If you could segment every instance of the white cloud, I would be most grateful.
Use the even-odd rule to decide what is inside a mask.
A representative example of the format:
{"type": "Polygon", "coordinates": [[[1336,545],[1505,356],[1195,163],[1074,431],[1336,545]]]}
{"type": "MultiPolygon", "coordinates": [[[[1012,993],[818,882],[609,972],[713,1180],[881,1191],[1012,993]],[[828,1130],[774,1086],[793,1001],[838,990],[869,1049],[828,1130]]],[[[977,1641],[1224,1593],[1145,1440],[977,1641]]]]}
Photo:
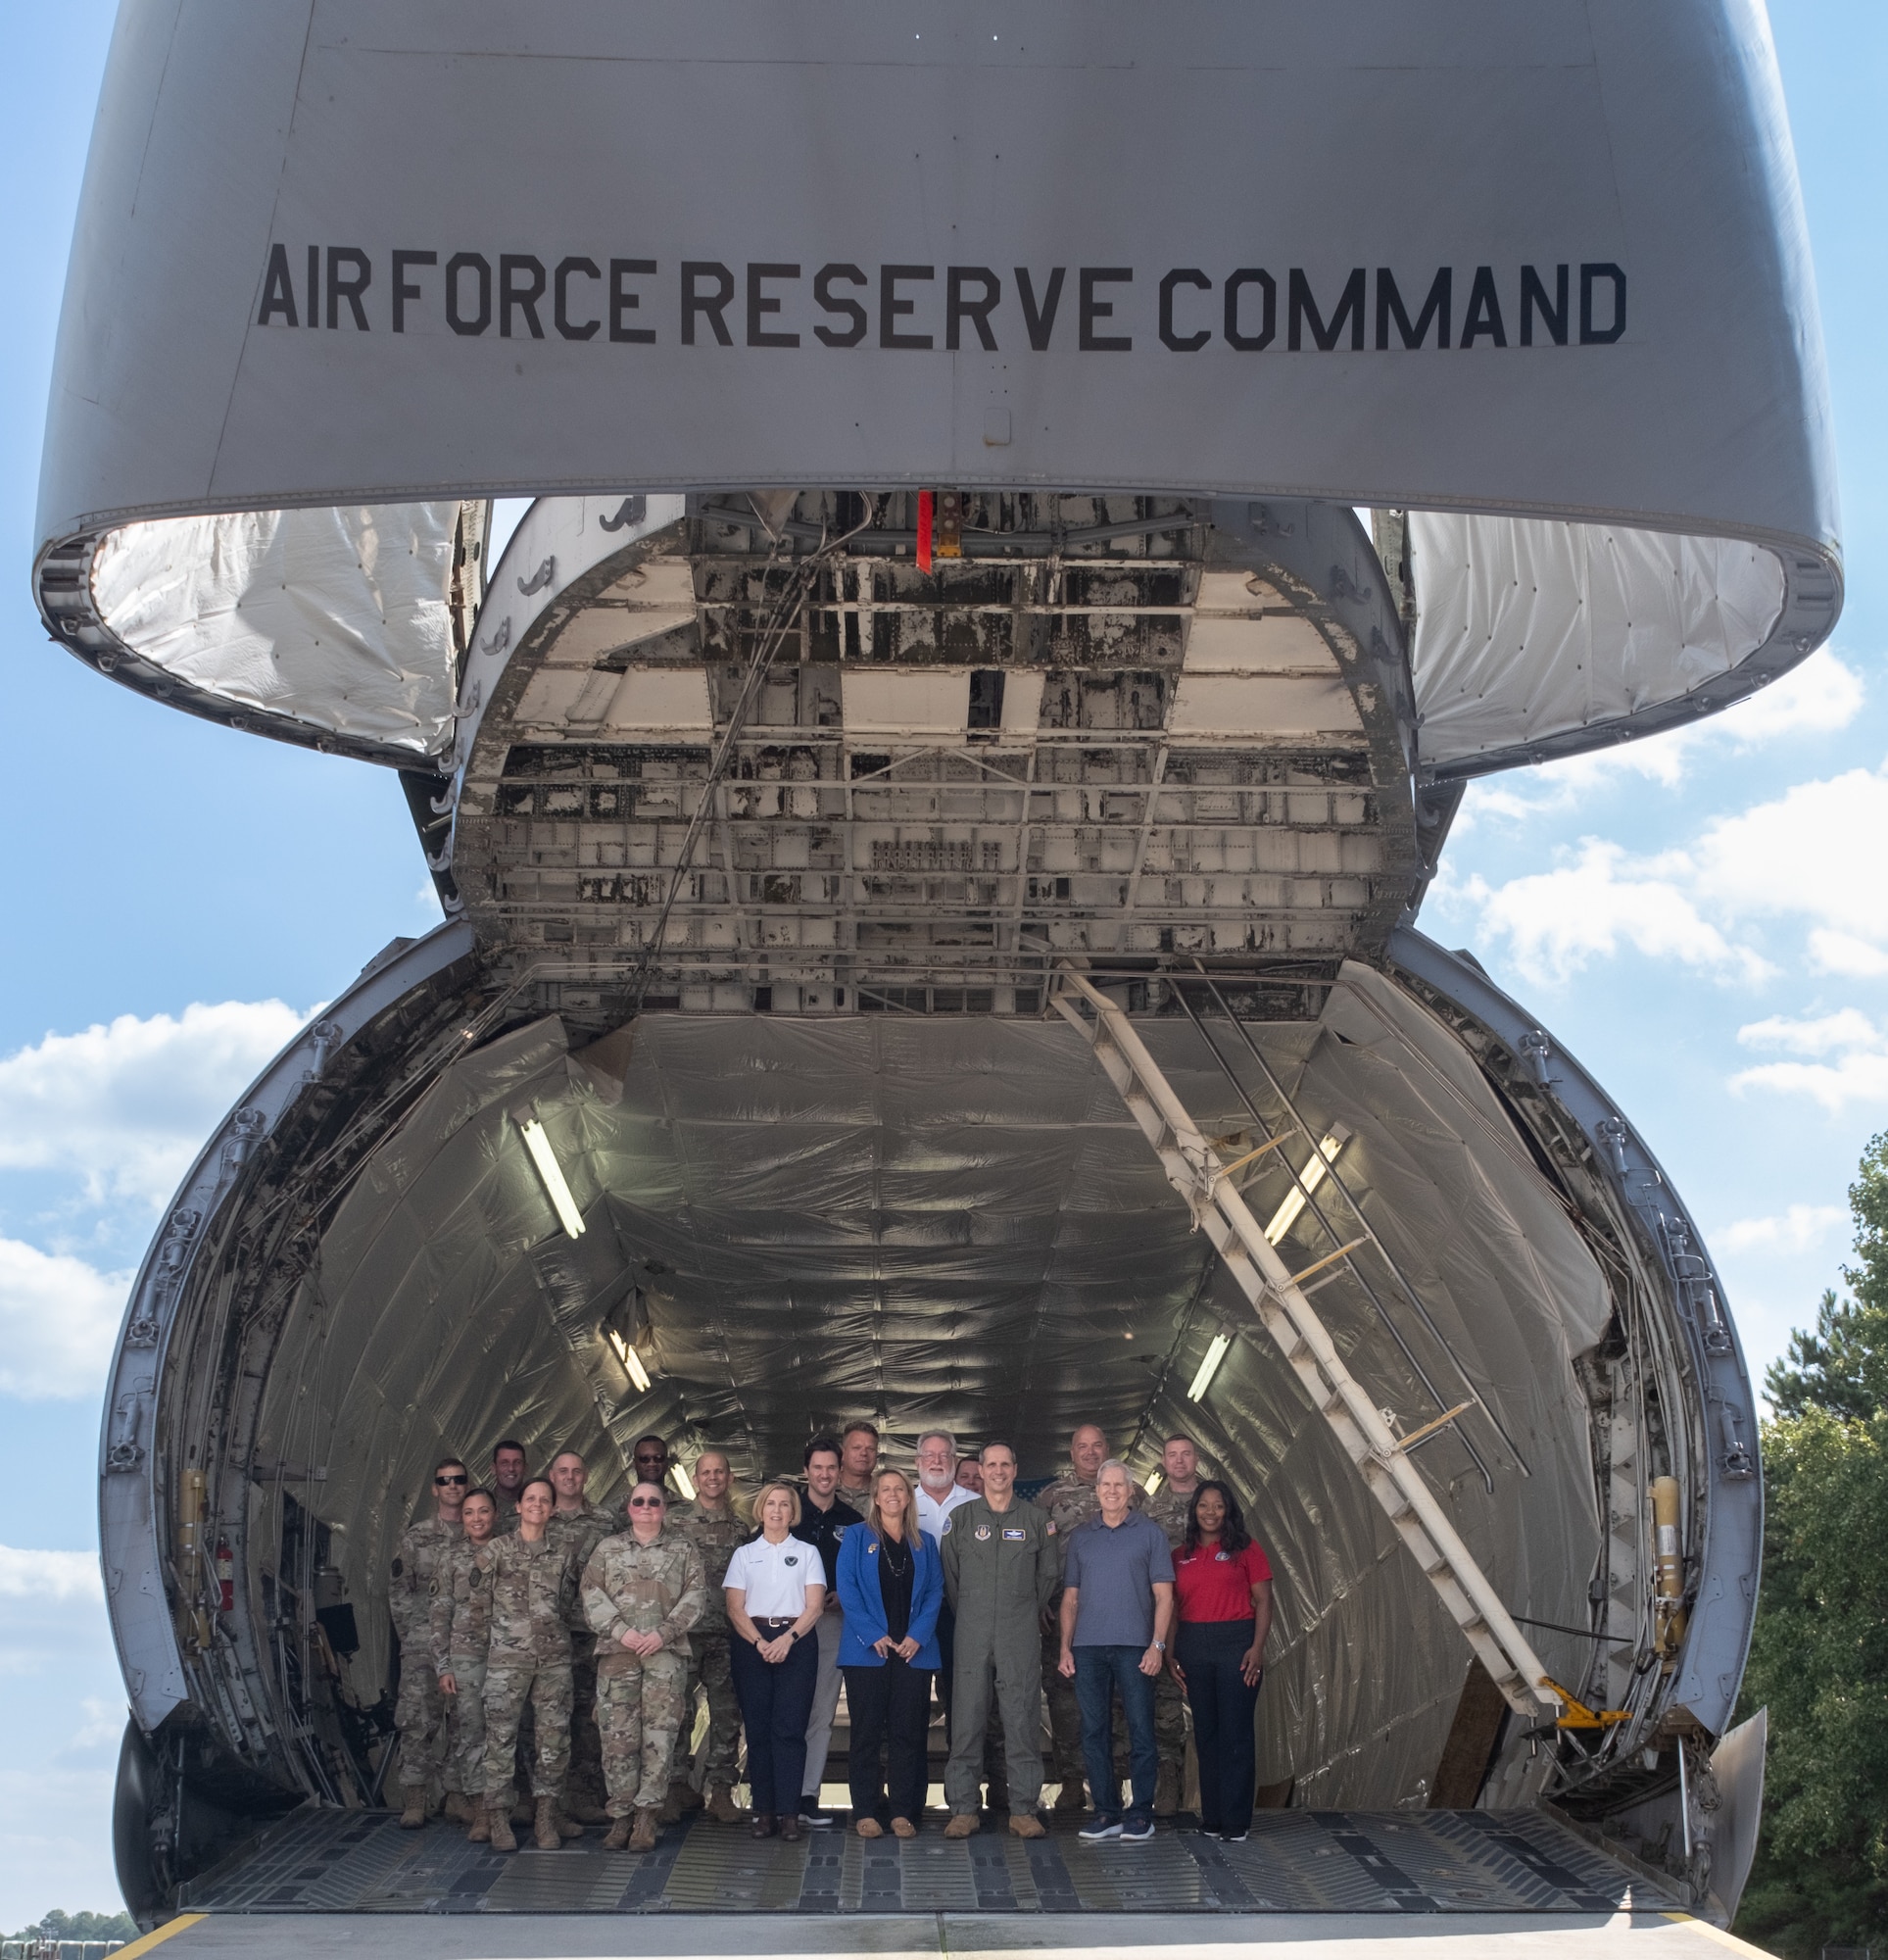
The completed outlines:
{"type": "Polygon", "coordinates": [[[1788,1062],[1764,1064],[1733,1075],[1729,1084],[1733,1090],[1767,1089],[1781,1094],[1804,1095],[1819,1102],[1832,1115],[1838,1115],[1852,1102],[1888,1107],[1888,1053],[1850,1053],[1834,1064],[1788,1062]]]}
{"type": "Polygon", "coordinates": [[[1812,966],[1816,970],[1846,977],[1870,979],[1888,976],[1888,952],[1847,934],[1824,928],[1815,928],[1809,935],[1808,947],[1812,966]]]}
{"type": "Polygon", "coordinates": [[[1710,1236],[1715,1247],[1729,1254],[1744,1254],[1763,1251],[1804,1253],[1813,1250],[1824,1241],[1831,1231],[1845,1222],[1850,1215],[1842,1206],[1791,1204],[1783,1214],[1742,1219],[1710,1236]]]}
{"type": "Polygon", "coordinates": [[[74,1035],[54,1034],[0,1060],[0,1168],[67,1171],[83,1178],[90,1202],[128,1201],[156,1209],[169,1197],[201,1145],[250,1080],[303,1027],[305,1016],[278,1001],[189,1005],[181,1015],[123,1016],[74,1035]]]}
{"type": "Polygon", "coordinates": [[[1565,814],[1626,778],[1638,778],[1675,789],[1712,754],[1742,753],[1784,736],[1833,733],[1850,725],[1864,706],[1865,686],[1859,672],[1825,647],[1767,688],[1719,714],[1645,738],[1547,763],[1530,770],[1472,784],[1454,830],[1459,836],[1486,816],[1513,822],[1565,814]]]}
{"type": "Polygon", "coordinates": [[[1526,875],[1493,888],[1477,877],[1453,890],[1451,897],[1477,906],[1483,931],[1509,939],[1515,963],[1530,978],[1564,980],[1597,957],[1613,957],[1625,946],[1653,958],[1674,958],[1693,967],[1752,982],[1767,977],[1775,970],[1754,951],[1733,944],[1699,912],[1683,888],[1692,868],[1681,853],[1633,861],[1617,844],[1587,837],[1573,859],[1548,872],[1526,875]]]}
{"type": "Polygon", "coordinates": [[[21,1549],[0,1544],[0,1598],[64,1602],[73,1599],[103,1600],[103,1589],[98,1556],[89,1551],[21,1549]]]}
{"type": "Polygon", "coordinates": [[[1810,1056],[1835,1056],[1833,1060],[1771,1062],[1745,1070],[1731,1077],[1732,1090],[1767,1089],[1778,1093],[1807,1095],[1835,1115],[1851,1102],[1888,1102],[1888,1034],[1855,1008],[1845,1008],[1823,1016],[1802,1020],[1774,1017],[1746,1025],[1737,1032],[1740,1044],[1810,1056]]]}
{"type": "Polygon", "coordinates": [[[119,1745],[126,1725],[127,1711],[122,1699],[115,1701],[102,1696],[86,1695],[80,1698],[79,1706],[82,1719],[69,1745],[75,1749],[91,1749],[119,1745]]]}
{"type": "Polygon", "coordinates": [[[1845,1008],[1820,1017],[1799,1021],[1776,1015],[1739,1028],[1736,1040],[1743,1046],[1774,1049],[1795,1054],[1823,1055],[1833,1051],[1877,1048],[1883,1045],[1881,1033],[1865,1015],[1853,1008],[1845,1008]]]}
{"type": "MultiPolygon", "coordinates": [[[[21,1242],[0,1237],[0,1392],[31,1399],[98,1396],[132,1277],[128,1272],[106,1275],[77,1257],[47,1253],[21,1242]]],[[[0,1564],[0,1591],[4,1591],[4,1566],[0,1564]]]]}

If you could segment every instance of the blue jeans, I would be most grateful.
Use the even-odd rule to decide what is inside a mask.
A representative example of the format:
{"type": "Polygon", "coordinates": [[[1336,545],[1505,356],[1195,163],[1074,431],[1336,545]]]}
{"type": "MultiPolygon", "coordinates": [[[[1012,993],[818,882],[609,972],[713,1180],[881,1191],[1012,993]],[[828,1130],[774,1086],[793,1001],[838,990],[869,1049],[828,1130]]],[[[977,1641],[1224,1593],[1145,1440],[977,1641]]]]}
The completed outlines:
{"type": "Polygon", "coordinates": [[[1091,1803],[1097,1817],[1113,1819],[1122,1816],[1112,1755],[1112,1699],[1119,1689],[1129,1735],[1132,1797],[1125,1816],[1136,1824],[1150,1820],[1157,1783],[1158,1755],[1153,1723],[1154,1681],[1138,1669],[1145,1648],[1126,1645],[1079,1645],[1073,1648],[1076,1666],[1075,1686],[1082,1718],[1082,1739],[1091,1803]]]}

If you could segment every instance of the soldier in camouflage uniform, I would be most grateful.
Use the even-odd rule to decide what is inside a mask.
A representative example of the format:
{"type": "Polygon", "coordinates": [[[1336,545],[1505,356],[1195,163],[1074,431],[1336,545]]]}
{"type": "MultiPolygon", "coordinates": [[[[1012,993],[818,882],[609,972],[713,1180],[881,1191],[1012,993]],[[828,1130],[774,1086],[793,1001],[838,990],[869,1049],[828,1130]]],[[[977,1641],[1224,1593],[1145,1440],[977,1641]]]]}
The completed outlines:
{"type": "Polygon", "coordinates": [[[489,1589],[489,1643],[484,1699],[486,1738],[484,1788],[491,1843],[502,1852],[517,1848],[508,1812],[519,1722],[528,1697],[534,1715],[537,1746],[533,1775],[536,1844],[546,1850],[560,1846],[558,1796],[568,1767],[571,1694],[571,1618],[577,1598],[577,1576],[566,1552],[548,1536],[556,1492],[547,1480],[533,1478],[520,1492],[518,1532],[494,1538],[474,1554],[473,1586],[489,1589]]]}
{"type": "Polygon", "coordinates": [[[493,1452],[491,1489],[497,1508],[496,1536],[508,1535],[517,1529],[518,1514],[517,1499],[527,1474],[527,1458],[523,1445],[512,1438],[497,1444],[493,1452]]]}
{"type": "MultiPolygon", "coordinates": [[[[1186,1739],[1186,1697],[1170,1670],[1164,1670],[1155,1683],[1154,1723],[1160,1764],[1153,1814],[1170,1817],[1178,1810],[1184,1779],[1186,1739]]],[[[1145,1497],[1142,1508],[1163,1530],[1173,1550],[1184,1544],[1190,1503],[1199,1484],[1197,1449],[1190,1437],[1176,1433],[1164,1445],[1159,1489],[1145,1497]]]]}
{"type": "Polygon", "coordinates": [[[432,1472],[435,1516],[412,1525],[403,1534],[391,1564],[389,1604],[401,1650],[401,1680],[396,1711],[402,1801],[401,1828],[417,1829],[425,1825],[429,1785],[442,1768],[450,1749],[446,1712],[431,1659],[430,1613],[434,1571],[442,1553],[460,1539],[461,1510],[469,1480],[465,1466],[457,1459],[445,1459],[432,1472]]]}
{"type": "Polygon", "coordinates": [[[706,1590],[702,1553],[688,1537],[664,1529],[666,1498],[657,1484],[641,1481],[628,1498],[629,1532],[603,1539],[585,1566],[581,1584],[582,1606],[597,1637],[604,1765],[611,1824],[605,1849],[653,1850],[682,1713],[692,1628],[702,1616],[706,1590]]]}
{"type": "MultiPolygon", "coordinates": [[[[571,1757],[564,1801],[569,1817],[581,1824],[607,1822],[598,1723],[596,1647],[579,1599],[571,1614],[572,1665],[571,1757]]],[[[554,1458],[548,1473],[558,1498],[547,1532],[570,1556],[573,1568],[580,1576],[601,1540],[623,1530],[624,1516],[586,1500],[587,1468],[581,1454],[567,1448],[554,1458]]]]}
{"type": "Polygon", "coordinates": [[[691,1653],[664,1821],[672,1821],[676,1783],[689,1784],[689,1759],[698,1690],[705,1692],[708,1714],[705,1777],[708,1791],[706,1815],[720,1824],[740,1822],[733,1799],[741,1716],[732,1681],[724,1579],[734,1548],[753,1534],[730,1501],[731,1472],[727,1457],[719,1450],[703,1450],[693,1467],[697,1499],[670,1507],[666,1518],[669,1532],[679,1532],[694,1544],[703,1559],[706,1595],[703,1612],[690,1638],[691,1653]]]}
{"type": "MultiPolygon", "coordinates": [[[[1080,1812],[1086,1810],[1086,1769],[1083,1755],[1081,1712],[1073,1682],[1061,1675],[1059,1613],[1062,1590],[1059,1586],[1044,1612],[1042,1635],[1042,1678],[1047,1700],[1051,1738],[1051,1756],[1045,1767],[1045,1779],[1061,1784],[1055,1806],[1056,1812],[1080,1812]]],[[[1097,1425],[1084,1424],[1071,1435],[1071,1469],[1036,1494],[1034,1504],[1048,1512],[1063,1545],[1075,1529],[1100,1513],[1094,1481],[1109,1452],[1107,1437],[1097,1425]]],[[[1131,1487],[1133,1508],[1144,1508],[1145,1498],[1138,1486],[1131,1487]]]]}
{"type": "Polygon", "coordinates": [[[849,1424],[842,1434],[841,1477],[836,1494],[839,1499],[864,1516],[868,1514],[875,1499],[874,1489],[881,1444],[880,1433],[872,1423],[861,1420],[849,1424]]]}
{"type": "Polygon", "coordinates": [[[496,1532],[496,1503],[489,1492],[478,1490],[466,1494],[462,1514],[463,1537],[446,1547],[434,1567],[430,1608],[431,1660],[449,1712],[451,1747],[446,1764],[447,1815],[470,1823],[473,1841],[489,1841],[484,1823],[484,1739],[483,1699],[489,1634],[489,1589],[471,1585],[474,1554],[496,1532]]]}

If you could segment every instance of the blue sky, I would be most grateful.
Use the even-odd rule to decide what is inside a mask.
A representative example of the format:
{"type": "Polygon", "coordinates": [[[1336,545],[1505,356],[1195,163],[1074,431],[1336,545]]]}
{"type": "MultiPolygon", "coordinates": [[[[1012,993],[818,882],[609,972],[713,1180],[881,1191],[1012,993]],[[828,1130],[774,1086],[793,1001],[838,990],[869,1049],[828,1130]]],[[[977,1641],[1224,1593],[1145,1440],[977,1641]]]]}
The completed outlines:
{"type": "MultiPolygon", "coordinates": [[[[0,150],[13,192],[0,208],[9,302],[0,315],[0,657],[12,707],[7,777],[19,824],[0,870],[7,957],[0,963],[0,1488],[17,1494],[0,1525],[0,1930],[47,1910],[114,1905],[108,1800],[123,1708],[93,1556],[97,1397],[125,1285],[169,1191],[205,1134],[310,1007],[334,994],[384,942],[438,917],[392,775],[202,726],[102,683],[46,642],[26,593],[33,499],[49,363],[73,214],[112,11],[97,0],[1,0],[0,150]]],[[[1509,776],[1472,791],[1423,924],[1448,945],[1469,947],[1618,1097],[1703,1224],[1756,1369],[1812,1314],[1847,1250],[1846,1187],[1864,1144],[1888,1118],[1888,414],[1881,224],[1888,180],[1888,9],[1859,0],[1783,0],[1772,8],[1816,257],[1841,452],[1848,602],[1832,647],[1789,682],[1706,727],[1595,761],[1509,776]]]]}

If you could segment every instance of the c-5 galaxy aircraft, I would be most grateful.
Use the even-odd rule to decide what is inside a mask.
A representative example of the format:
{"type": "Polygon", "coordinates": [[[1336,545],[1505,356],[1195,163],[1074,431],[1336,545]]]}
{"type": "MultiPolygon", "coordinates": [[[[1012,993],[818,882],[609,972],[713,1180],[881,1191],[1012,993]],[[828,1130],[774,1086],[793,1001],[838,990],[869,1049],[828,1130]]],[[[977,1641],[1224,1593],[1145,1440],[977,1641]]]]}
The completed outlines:
{"type": "Polygon", "coordinates": [[[1097,1852],[924,1870],[720,1865],[702,1826],[614,1886],[568,1851],[590,1905],[1613,1912],[1630,1893],[1722,1918],[1736,1904],[1755,1831],[1762,1740],[1731,1727],[1760,1572],[1758,1412],[1726,1300],[1693,1223],[1628,1118],[1530,1014],[1417,922],[1467,781],[1682,725],[1753,694],[1827,638],[1842,590],[1815,303],[1774,58],[1755,1],[1275,3],[646,6],[125,0],[98,117],[58,351],[33,582],[52,636],[103,676],[225,726],[399,770],[446,922],[383,950],[242,1098],[176,1194],[127,1304],[100,1442],[103,1564],[131,1710],[117,1799],[119,1867],[133,1907],[502,1909],[500,1866],[383,1832],[395,1678],[386,1569],[438,1455],[576,1445],[616,1500],[636,1435],[727,1449],[744,1480],[795,1465],[811,1427],[871,1415],[896,1454],[924,1427],[1011,1439],[1041,1478],[1089,1419],[1145,1474],[1177,1427],[1240,1490],[1279,1577],[1251,1845],[1187,1849],[1138,1891],[1097,1852]],[[490,499],[535,499],[498,552],[490,499]]]}

